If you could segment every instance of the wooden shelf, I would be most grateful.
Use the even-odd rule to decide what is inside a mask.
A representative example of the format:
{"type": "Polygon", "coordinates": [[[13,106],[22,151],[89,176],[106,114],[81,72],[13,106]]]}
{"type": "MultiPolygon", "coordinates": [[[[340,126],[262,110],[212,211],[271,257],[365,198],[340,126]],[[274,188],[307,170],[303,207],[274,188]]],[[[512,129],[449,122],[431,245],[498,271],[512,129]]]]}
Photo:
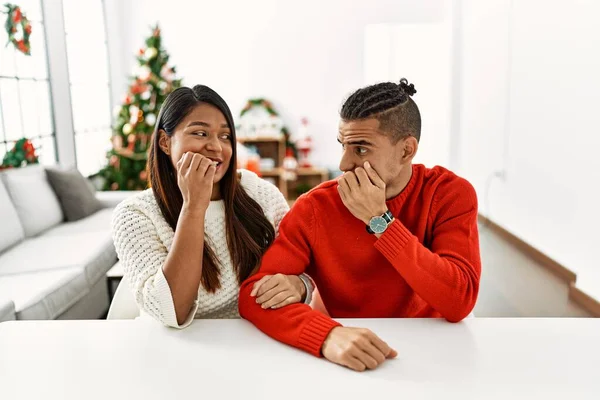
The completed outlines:
{"type": "Polygon", "coordinates": [[[287,175],[282,166],[286,152],[286,144],[285,137],[260,137],[239,137],[238,142],[245,145],[253,145],[261,158],[267,158],[275,160],[274,168],[260,171],[261,177],[275,184],[288,200],[292,201],[300,195],[305,192],[325,181],[329,178],[329,173],[327,169],[321,168],[297,168],[294,172],[295,178],[291,180],[284,179],[287,175]]]}
{"type": "MultiPolygon", "coordinates": [[[[295,170],[296,176],[327,176],[329,172],[325,169],[321,168],[299,168],[295,170]]],[[[278,177],[284,174],[284,168],[274,168],[267,170],[261,170],[260,173],[263,177],[278,177]]]]}
{"type": "Polygon", "coordinates": [[[283,169],[281,168],[272,168],[274,169],[266,170],[261,170],[260,173],[263,177],[278,177],[282,175],[283,173],[283,169]]]}
{"type": "Polygon", "coordinates": [[[327,175],[328,173],[329,172],[325,169],[321,168],[299,168],[296,170],[296,174],[300,176],[304,176],[323,175],[327,175]]]}
{"type": "Polygon", "coordinates": [[[237,137],[237,141],[241,143],[270,143],[274,142],[275,143],[284,142],[285,138],[283,136],[279,138],[271,137],[237,137]]]}

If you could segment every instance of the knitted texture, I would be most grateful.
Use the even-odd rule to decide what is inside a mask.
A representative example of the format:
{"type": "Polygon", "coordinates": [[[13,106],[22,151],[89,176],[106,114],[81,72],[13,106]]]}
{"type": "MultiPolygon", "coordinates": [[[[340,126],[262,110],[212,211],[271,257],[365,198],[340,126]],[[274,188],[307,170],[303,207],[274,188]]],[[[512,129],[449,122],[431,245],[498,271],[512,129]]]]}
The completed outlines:
{"type": "MultiPolygon", "coordinates": [[[[226,236],[224,206],[224,201],[211,201],[205,216],[205,237],[209,242],[220,264],[220,276],[221,288],[214,293],[209,293],[200,285],[196,303],[185,322],[179,325],[177,321],[171,291],[162,270],[174,239],[174,233],[162,214],[150,188],[128,199],[117,206],[113,214],[113,239],[118,256],[124,266],[124,277],[132,290],[137,304],[141,311],[168,326],[182,328],[190,324],[194,318],[239,318],[238,305],[239,284],[230,257],[226,236]]],[[[280,221],[289,209],[287,202],[279,190],[250,171],[241,170],[241,184],[246,191],[261,207],[277,233],[280,221]]]]}
{"type": "Polygon", "coordinates": [[[475,191],[468,181],[441,167],[428,168],[414,164],[411,180],[401,193],[385,203],[396,219],[379,238],[368,233],[363,222],[353,216],[341,201],[336,181],[326,182],[299,198],[281,223],[278,237],[264,255],[259,272],[245,280],[240,289],[239,307],[241,315],[271,337],[320,357],[322,344],[332,329],[339,324],[331,318],[372,318],[441,317],[454,322],[462,320],[472,311],[477,299],[481,270],[477,221],[477,200],[475,191]],[[250,295],[253,284],[264,276],[276,273],[295,275],[305,272],[313,278],[330,318],[304,305],[294,304],[275,310],[263,310],[250,295]]]}

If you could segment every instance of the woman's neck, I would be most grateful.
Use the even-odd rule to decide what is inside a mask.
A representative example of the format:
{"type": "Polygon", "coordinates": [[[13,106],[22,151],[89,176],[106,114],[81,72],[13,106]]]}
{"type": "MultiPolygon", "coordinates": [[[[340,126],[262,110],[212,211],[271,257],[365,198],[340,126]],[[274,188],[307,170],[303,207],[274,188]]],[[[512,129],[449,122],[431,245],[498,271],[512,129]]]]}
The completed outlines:
{"type": "Polygon", "coordinates": [[[211,201],[215,201],[222,200],[220,189],[220,185],[217,183],[213,185],[213,188],[211,196],[211,201]]]}

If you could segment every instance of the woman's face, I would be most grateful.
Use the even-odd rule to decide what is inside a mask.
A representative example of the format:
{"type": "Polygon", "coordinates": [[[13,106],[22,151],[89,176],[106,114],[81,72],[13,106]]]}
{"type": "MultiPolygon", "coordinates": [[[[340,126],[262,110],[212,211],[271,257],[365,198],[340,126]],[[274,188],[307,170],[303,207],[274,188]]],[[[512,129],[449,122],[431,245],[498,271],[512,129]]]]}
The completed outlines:
{"type": "Polygon", "coordinates": [[[183,156],[187,152],[197,153],[218,163],[214,179],[215,184],[221,180],[230,166],[234,143],[231,130],[222,112],[214,106],[206,103],[201,103],[192,110],[175,129],[172,136],[168,137],[164,131],[161,131],[160,146],[170,157],[174,168],[177,169],[177,163],[183,156]]]}

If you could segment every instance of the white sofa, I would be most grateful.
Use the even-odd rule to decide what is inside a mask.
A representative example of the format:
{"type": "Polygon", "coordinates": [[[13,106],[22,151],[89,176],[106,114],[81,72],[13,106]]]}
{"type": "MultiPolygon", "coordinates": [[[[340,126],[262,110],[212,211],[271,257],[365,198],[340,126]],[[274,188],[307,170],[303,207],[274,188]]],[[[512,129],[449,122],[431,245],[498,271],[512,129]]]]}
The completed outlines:
{"type": "Polygon", "coordinates": [[[117,259],[111,236],[111,219],[113,208],[132,192],[97,192],[96,196],[102,204],[103,208],[90,216],[74,222],[65,222],[59,201],[46,177],[46,170],[41,166],[37,165],[0,171],[0,320],[63,319],[94,319],[103,316],[107,311],[109,304],[105,273],[116,263],[117,259]]]}
{"type": "Polygon", "coordinates": [[[1,299],[0,302],[0,322],[15,320],[16,318],[14,303],[10,300],[6,299],[1,299]]]}

